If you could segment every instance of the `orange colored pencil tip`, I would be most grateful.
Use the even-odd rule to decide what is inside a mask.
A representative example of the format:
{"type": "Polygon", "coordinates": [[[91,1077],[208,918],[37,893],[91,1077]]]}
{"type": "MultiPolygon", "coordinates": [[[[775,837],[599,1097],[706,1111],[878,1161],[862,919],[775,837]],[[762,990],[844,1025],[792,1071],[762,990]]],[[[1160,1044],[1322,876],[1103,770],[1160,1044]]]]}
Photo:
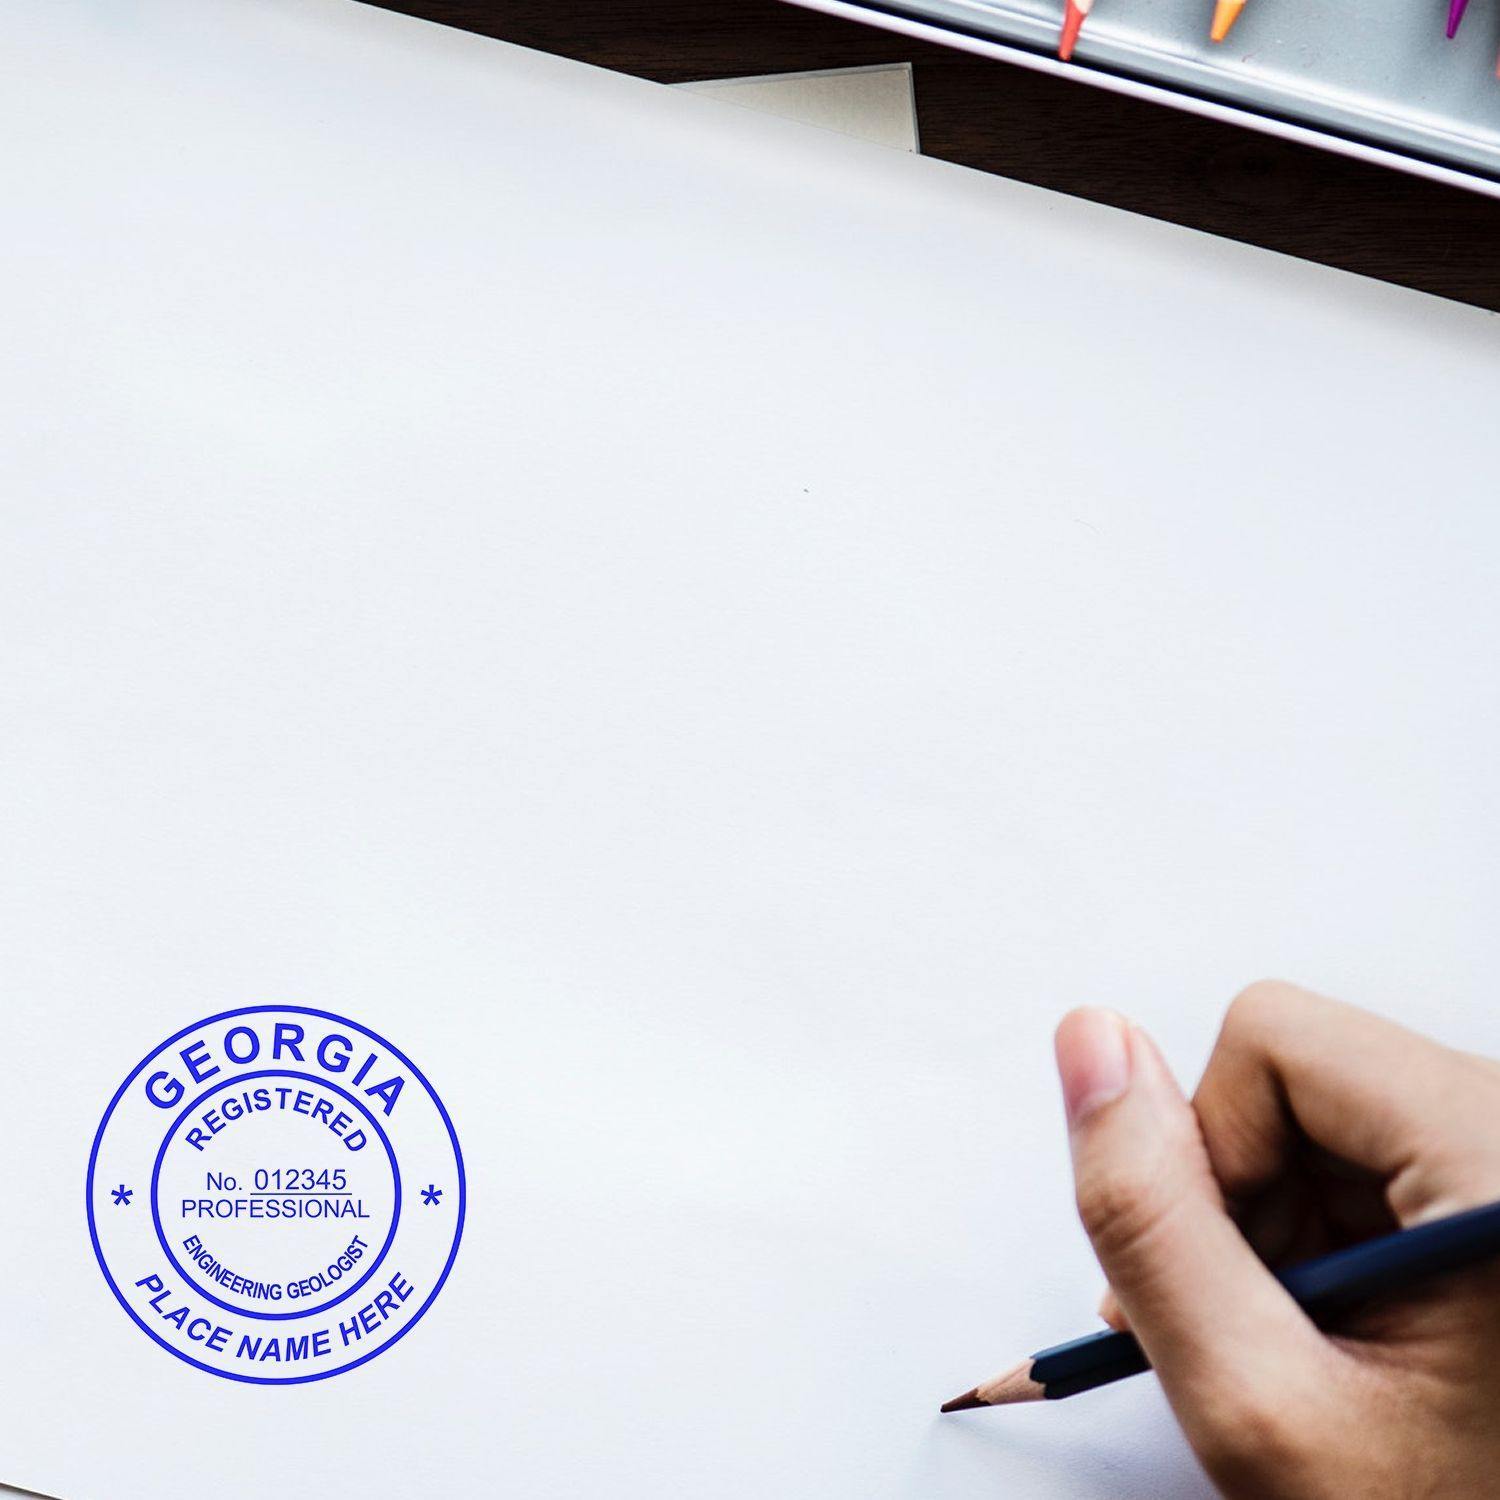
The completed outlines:
{"type": "Polygon", "coordinates": [[[1061,60],[1070,61],[1077,38],[1085,17],[1085,12],[1072,0],[1068,0],[1059,44],[1058,55],[1061,60]]]}
{"type": "Polygon", "coordinates": [[[1223,41],[1243,10],[1246,0],[1216,0],[1215,8],[1210,32],[1211,40],[1216,43],[1223,41]]]}

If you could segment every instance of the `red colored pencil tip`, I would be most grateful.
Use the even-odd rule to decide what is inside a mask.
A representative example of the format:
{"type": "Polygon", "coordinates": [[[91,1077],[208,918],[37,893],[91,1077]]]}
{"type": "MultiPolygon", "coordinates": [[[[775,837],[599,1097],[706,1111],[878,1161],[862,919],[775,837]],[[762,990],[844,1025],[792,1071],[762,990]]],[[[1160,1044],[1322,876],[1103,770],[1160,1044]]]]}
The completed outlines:
{"type": "Polygon", "coordinates": [[[1085,12],[1072,0],[1068,0],[1058,50],[1059,59],[1070,61],[1077,38],[1085,17],[1085,12]]]}

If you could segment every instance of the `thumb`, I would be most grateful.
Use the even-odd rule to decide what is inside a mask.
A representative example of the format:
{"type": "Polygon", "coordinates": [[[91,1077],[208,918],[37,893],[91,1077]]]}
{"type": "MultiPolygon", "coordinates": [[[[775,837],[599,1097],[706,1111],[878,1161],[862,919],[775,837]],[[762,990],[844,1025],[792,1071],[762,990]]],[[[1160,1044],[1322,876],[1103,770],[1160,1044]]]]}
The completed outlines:
{"type": "Polygon", "coordinates": [[[1215,1447],[1215,1429],[1247,1415],[1242,1402],[1283,1401],[1298,1372],[1315,1372],[1330,1356],[1329,1346],[1256,1256],[1226,1212],[1193,1111],[1147,1035],[1110,1011],[1089,1009],[1072,1012],[1059,1026],[1055,1046],[1067,1115],[1079,1213],[1109,1283],[1195,1446],[1215,1447]]]}

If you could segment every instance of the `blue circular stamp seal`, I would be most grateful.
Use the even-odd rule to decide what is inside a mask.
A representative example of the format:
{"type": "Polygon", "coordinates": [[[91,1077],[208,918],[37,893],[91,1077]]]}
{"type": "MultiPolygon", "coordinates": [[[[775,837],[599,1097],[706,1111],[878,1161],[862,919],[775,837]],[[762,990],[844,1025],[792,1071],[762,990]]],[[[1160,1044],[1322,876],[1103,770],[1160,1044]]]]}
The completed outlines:
{"type": "Polygon", "coordinates": [[[444,1104],[411,1059],[368,1028],[332,1013],[296,1006],[262,1006],[214,1015],[164,1040],[131,1071],[105,1109],[89,1156],[86,1191],[89,1234],[104,1277],[127,1314],[155,1341],[200,1371],[255,1384],[293,1384],[322,1379],[361,1366],[403,1337],[428,1310],[453,1267],[465,1219],[466,1186],[460,1146],[444,1104]]]}

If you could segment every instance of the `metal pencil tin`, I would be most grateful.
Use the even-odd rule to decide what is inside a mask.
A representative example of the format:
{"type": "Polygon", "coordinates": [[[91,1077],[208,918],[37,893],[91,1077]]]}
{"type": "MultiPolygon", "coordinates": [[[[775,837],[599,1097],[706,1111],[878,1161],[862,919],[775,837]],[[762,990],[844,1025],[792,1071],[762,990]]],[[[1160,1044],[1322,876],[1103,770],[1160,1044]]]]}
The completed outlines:
{"type": "Polygon", "coordinates": [[[1474,0],[1455,39],[1444,36],[1448,0],[1339,0],[1312,8],[1296,0],[1250,0],[1225,42],[1214,45],[1207,36],[1213,0],[1096,0],[1070,65],[1054,58],[1062,7],[1058,0],[793,0],[798,4],[1043,71],[1065,73],[1091,85],[1152,100],[1500,197],[1500,82],[1494,74],[1500,41],[1500,9],[1474,0]]]}

